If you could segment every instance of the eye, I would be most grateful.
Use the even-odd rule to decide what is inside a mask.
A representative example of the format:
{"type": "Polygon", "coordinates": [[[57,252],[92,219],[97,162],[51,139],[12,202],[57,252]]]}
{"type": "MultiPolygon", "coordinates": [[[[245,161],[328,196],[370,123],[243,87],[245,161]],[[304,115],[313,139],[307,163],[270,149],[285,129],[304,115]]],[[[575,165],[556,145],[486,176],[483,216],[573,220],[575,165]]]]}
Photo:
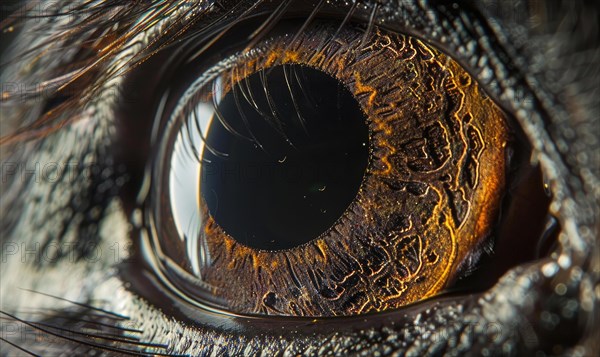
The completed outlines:
{"type": "Polygon", "coordinates": [[[145,205],[152,267],[169,289],[202,307],[206,305],[237,313],[306,316],[352,315],[397,308],[439,294],[475,263],[496,224],[505,187],[510,135],[506,116],[480,89],[475,81],[454,60],[413,37],[377,29],[371,33],[352,26],[319,21],[301,29],[290,21],[248,48],[242,42],[225,57],[212,62],[183,60],[182,76],[196,78],[180,88],[171,86],[163,98],[166,118],[158,129],[151,190],[145,205]]]}
{"type": "MultiPolygon", "coordinates": [[[[218,1],[182,2],[163,0],[142,2],[100,1],[75,4],[23,4],[29,20],[0,22],[3,35],[21,30],[15,60],[2,61],[2,132],[0,152],[24,166],[16,175],[3,165],[1,237],[2,245],[2,348],[32,354],[75,350],[90,354],[116,353],[181,355],[292,354],[456,354],[479,350],[484,354],[594,354],[595,309],[597,173],[592,164],[597,146],[593,93],[596,87],[596,52],[581,51],[597,46],[595,8],[573,0],[553,5],[524,2],[454,3],[434,1],[308,1],[218,1]],[[387,212],[368,207],[369,219],[351,219],[352,208],[359,205],[380,154],[375,149],[380,139],[423,135],[444,138],[417,126],[386,136],[373,129],[381,104],[356,91],[356,83],[313,58],[286,58],[280,55],[309,48],[293,45],[326,28],[333,29],[316,41],[323,58],[333,57],[332,48],[358,48],[362,73],[375,74],[378,64],[369,59],[389,50],[387,38],[404,38],[412,46],[424,46],[436,59],[450,57],[463,65],[481,96],[473,96],[471,112],[499,111],[491,131],[477,115],[464,122],[480,129],[484,150],[476,163],[499,175],[478,175],[475,186],[491,187],[500,199],[485,200],[483,234],[469,234],[474,245],[456,245],[465,255],[449,264],[444,284],[429,295],[412,287],[402,292],[414,302],[377,299],[388,292],[378,274],[402,263],[368,251],[345,266],[369,278],[351,298],[310,305],[326,296],[317,288],[302,296],[305,310],[295,309],[278,295],[243,296],[243,290],[263,293],[271,282],[247,279],[249,286],[230,282],[243,274],[213,269],[210,283],[202,274],[217,257],[202,254],[200,230],[208,222],[247,256],[289,256],[327,236],[340,221],[380,228],[362,236],[385,236],[390,222],[402,227],[403,219],[391,219],[392,213],[407,212],[406,207],[387,212]],[[366,126],[367,146],[356,145],[356,172],[339,179],[334,169],[313,176],[293,175],[296,191],[313,187],[321,219],[302,219],[317,211],[295,209],[299,224],[272,203],[252,212],[254,219],[238,224],[250,209],[247,204],[221,209],[232,186],[240,189],[246,202],[261,193],[214,176],[235,159],[238,169],[253,161],[277,167],[304,166],[324,157],[309,155],[307,148],[318,146],[336,158],[332,162],[346,168],[334,150],[360,143],[366,126]],[[71,179],[48,182],[26,179],[33,163],[92,162],[99,170],[84,173],[79,166],[71,179]],[[246,240],[244,234],[287,218],[284,239],[246,240]],[[41,257],[63,242],[76,248],[42,266],[31,260],[30,247],[42,246],[41,257]],[[502,164],[484,158],[492,131],[506,144],[502,164]],[[330,113],[345,115],[356,127],[336,126],[320,109],[333,98],[330,113]],[[363,309],[344,308],[342,302],[358,302],[367,294],[370,299],[363,309]],[[344,33],[360,37],[362,44],[338,42],[344,33]],[[86,244],[99,242],[102,255],[92,257],[86,244]],[[121,259],[129,242],[134,245],[127,262],[121,259]],[[307,132],[329,133],[320,138],[302,136],[307,132]],[[307,318],[255,315],[313,315],[307,318]],[[258,52],[275,55],[272,64],[258,52]],[[289,21],[289,17],[303,17],[302,24],[289,21]],[[300,150],[290,151],[286,137],[300,150]],[[254,146],[238,155],[248,141],[254,146]],[[358,316],[324,318],[325,314],[358,316]],[[76,340],[62,333],[75,330],[76,340]]],[[[290,170],[281,169],[268,176],[271,196],[292,192],[280,178],[290,170]]],[[[428,145],[413,150],[421,161],[409,169],[422,170],[437,164],[428,145]]],[[[303,264],[301,273],[318,278],[323,266],[303,264]]],[[[438,210],[449,225],[456,207],[444,204],[438,210]]],[[[396,176],[383,183],[391,189],[419,191],[412,185],[395,185],[396,176]]],[[[468,80],[446,89],[448,103],[458,87],[467,94],[468,80]]],[[[459,73],[448,58],[441,72],[459,73]]],[[[422,180],[425,185],[439,187],[448,181],[422,180]]],[[[433,64],[416,62],[420,74],[433,64]]],[[[456,149],[455,136],[448,135],[449,147],[456,149]]],[[[389,162],[396,171],[403,163],[389,162]]],[[[426,213],[421,206],[409,213],[426,213]]],[[[306,259],[319,260],[318,251],[306,259]]],[[[448,83],[448,76],[432,76],[448,83]]]]}

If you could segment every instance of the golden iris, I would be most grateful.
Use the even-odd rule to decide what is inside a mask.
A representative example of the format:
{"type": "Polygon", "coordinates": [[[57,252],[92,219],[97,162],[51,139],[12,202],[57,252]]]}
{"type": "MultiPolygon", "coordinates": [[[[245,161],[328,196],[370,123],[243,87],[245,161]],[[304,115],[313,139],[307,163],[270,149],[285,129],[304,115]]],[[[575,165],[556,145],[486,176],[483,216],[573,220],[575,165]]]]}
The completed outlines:
{"type": "Polygon", "coordinates": [[[220,67],[218,78],[224,94],[249,75],[283,64],[294,64],[312,67],[335,78],[353,94],[365,114],[370,132],[370,160],[362,184],[354,201],[329,230],[307,243],[294,248],[277,251],[258,250],[239,243],[225,232],[211,216],[202,197],[199,197],[202,255],[211,258],[198,275],[206,289],[228,310],[239,313],[304,316],[351,315],[396,308],[430,297],[442,291],[461,271],[461,266],[489,236],[496,221],[505,184],[506,148],[509,134],[504,114],[481,90],[461,66],[450,58],[415,38],[376,30],[365,39],[363,32],[346,26],[332,41],[322,42],[337,28],[318,23],[309,27],[290,44],[290,36],[275,36],[240,54],[220,67]]]}

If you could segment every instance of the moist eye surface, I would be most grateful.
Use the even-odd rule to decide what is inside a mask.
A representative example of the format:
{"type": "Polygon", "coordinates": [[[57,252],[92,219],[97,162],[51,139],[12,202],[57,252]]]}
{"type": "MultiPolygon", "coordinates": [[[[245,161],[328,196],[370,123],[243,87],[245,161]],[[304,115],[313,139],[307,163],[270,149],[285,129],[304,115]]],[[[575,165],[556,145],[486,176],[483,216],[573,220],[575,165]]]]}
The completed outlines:
{"type": "Polygon", "coordinates": [[[479,88],[477,84],[455,61],[415,38],[378,29],[365,40],[363,31],[351,26],[342,27],[334,41],[326,41],[339,27],[319,20],[292,38],[297,28],[283,30],[216,63],[207,63],[177,101],[164,132],[154,170],[156,178],[147,218],[152,229],[158,272],[183,296],[200,304],[210,304],[235,313],[299,316],[354,315],[397,308],[440,293],[469,266],[476,262],[496,223],[505,187],[509,131],[505,115],[479,88]],[[310,166],[324,166],[326,175],[303,176],[315,170],[310,166]],[[292,176],[285,170],[296,166],[302,170],[292,176]]]}

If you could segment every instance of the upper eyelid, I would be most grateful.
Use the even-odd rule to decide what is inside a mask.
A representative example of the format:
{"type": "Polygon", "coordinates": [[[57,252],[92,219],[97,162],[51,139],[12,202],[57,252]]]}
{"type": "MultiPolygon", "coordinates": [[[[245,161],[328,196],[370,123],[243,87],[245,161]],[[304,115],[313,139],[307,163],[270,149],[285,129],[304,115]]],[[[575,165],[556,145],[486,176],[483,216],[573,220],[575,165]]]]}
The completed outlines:
{"type": "MultiPolygon", "coordinates": [[[[181,35],[181,31],[187,28],[190,24],[199,21],[215,24],[222,22],[227,28],[227,22],[235,21],[235,17],[244,14],[249,15],[248,9],[268,11],[278,5],[270,2],[263,4],[264,8],[258,9],[253,9],[252,5],[242,6],[236,5],[238,14],[231,17],[218,11],[218,6],[213,6],[217,1],[172,3],[156,7],[149,6],[145,9],[125,11],[122,15],[106,21],[109,25],[113,23],[122,24],[121,17],[131,16],[139,11],[144,11],[141,20],[136,20],[136,25],[132,30],[138,31],[134,37],[129,34],[125,37],[121,36],[125,41],[114,47],[112,60],[108,57],[109,64],[105,65],[104,72],[111,73],[111,77],[104,80],[118,80],[119,76],[126,73],[139,60],[157,50],[167,43],[172,38],[181,35]],[[218,18],[213,22],[214,17],[218,18]]],[[[368,23],[370,15],[376,15],[375,21],[378,25],[394,31],[399,31],[428,40],[434,38],[436,34],[441,34],[437,42],[443,46],[444,39],[448,37],[453,30],[451,26],[443,26],[432,29],[417,20],[424,17],[433,21],[439,21],[442,25],[446,22],[439,11],[421,8],[408,2],[401,2],[397,4],[388,3],[377,7],[377,13],[372,12],[375,8],[366,2],[363,6],[361,1],[353,15],[353,19],[368,23]],[[394,4],[400,7],[393,11],[394,4]]],[[[344,15],[350,10],[348,6],[336,8],[338,2],[334,2],[333,7],[319,10],[326,16],[331,15],[333,9],[338,9],[338,15],[344,15]]],[[[453,57],[460,57],[460,53],[449,48],[447,54],[453,57]]],[[[477,77],[481,79],[481,73],[491,73],[489,66],[484,66],[477,77]]],[[[312,8],[308,7],[299,12],[303,11],[308,15],[312,8]]],[[[471,54],[464,55],[472,61],[476,58],[471,54]]],[[[473,68],[473,63],[464,63],[473,68]]],[[[460,11],[458,8],[452,11],[460,11]]],[[[465,48],[473,48],[472,45],[465,48]]],[[[460,62],[461,58],[455,58],[460,62]]]]}
{"type": "MultiPolygon", "coordinates": [[[[110,83],[106,86],[99,86],[99,93],[116,92],[116,87],[122,82],[121,78],[140,61],[168,45],[171,40],[181,35],[191,24],[200,20],[216,25],[222,22],[225,29],[229,27],[228,23],[235,22],[240,15],[255,16],[257,11],[268,13],[272,8],[277,8],[277,4],[270,2],[260,5],[265,8],[254,8],[251,1],[247,6],[239,6],[242,2],[235,6],[238,10],[238,14],[231,17],[218,12],[218,6],[213,6],[217,1],[205,2],[171,2],[159,7],[149,6],[145,9],[126,9],[123,13],[105,21],[107,29],[99,31],[102,35],[113,24],[128,23],[121,18],[126,18],[132,14],[143,13],[126,35],[117,37],[115,41],[105,43],[106,48],[111,48],[107,54],[101,51],[90,59],[91,65],[85,65],[65,75],[46,81],[51,85],[40,89],[46,91],[50,88],[56,88],[70,95],[68,87],[65,92],[64,87],[74,86],[72,92],[79,93],[76,81],[81,74],[92,70],[97,66],[103,66],[102,71],[109,74],[102,76],[100,84],[110,83]],[[213,22],[214,16],[218,19],[213,22]]],[[[352,17],[356,20],[368,21],[370,15],[375,15],[365,1],[365,5],[358,6],[352,17]]],[[[57,9],[60,18],[69,17],[71,8],[67,5],[66,10],[57,9]]],[[[303,10],[294,9],[296,16],[304,11],[307,15],[311,10],[310,5],[303,10]]],[[[334,13],[338,2],[334,3],[326,13],[330,15],[334,13]]],[[[346,15],[348,8],[338,8],[338,15],[346,15]]],[[[87,38],[88,45],[92,41],[99,42],[101,38],[95,39],[87,38]]],[[[94,16],[95,8],[89,8],[90,16],[94,16]]],[[[385,5],[378,8],[383,16],[385,5]]],[[[71,37],[77,37],[80,32],[74,31],[71,37]]],[[[405,26],[403,30],[410,33],[410,29],[405,26]]],[[[107,33],[118,32],[115,28],[107,33]]],[[[48,44],[48,48],[52,48],[54,44],[48,44]]],[[[223,31],[215,33],[218,37],[223,31]]],[[[208,35],[214,35],[211,30],[208,35]]],[[[401,10],[398,14],[405,14],[401,10]]],[[[262,3],[258,0],[255,4],[262,3]]],[[[72,24],[77,25],[78,21],[72,24]]],[[[98,82],[93,85],[98,86],[98,82]]]]}
{"type": "MultiPolygon", "coordinates": [[[[377,7],[375,22],[385,28],[406,33],[432,42],[464,66],[485,87],[498,98],[510,93],[512,82],[501,77],[515,71],[500,57],[509,57],[506,52],[496,56],[494,51],[487,51],[486,47],[495,46],[488,41],[474,40],[475,35],[487,34],[491,38],[498,38],[484,21],[472,21],[466,16],[456,16],[454,21],[450,21],[452,15],[463,11],[459,6],[449,10],[442,7],[438,9],[424,8],[409,2],[389,3],[377,7]],[[452,42],[453,37],[459,42],[452,42]],[[394,4],[399,8],[393,9],[394,4]]],[[[135,28],[140,31],[134,36],[125,38],[125,42],[116,46],[112,59],[107,57],[109,63],[103,71],[112,75],[104,80],[113,84],[120,82],[119,77],[125,73],[147,54],[160,49],[169,40],[163,37],[180,35],[182,30],[204,17],[206,22],[212,23],[211,17],[217,16],[218,21],[234,21],[226,15],[221,13],[218,6],[213,6],[218,1],[171,3],[158,7],[148,6],[135,28]],[[150,23],[146,26],[138,26],[146,22],[150,23]]],[[[375,8],[366,3],[358,7],[352,18],[359,20],[368,21],[375,8]]],[[[253,5],[240,6],[240,1],[238,12],[243,15],[253,5]]],[[[114,19],[110,19],[107,23],[121,23],[119,15],[114,19]]],[[[134,14],[144,9],[123,12],[123,16],[134,14]]],[[[276,7],[274,3],[267,2],[265,10],[276,7]]],[[[343,14],[348,11],[347,5],[339,14],[343,14]]],[[[496,46],[502,53],[503,46],[496,46]]],[[[302,11],[310,11],[310,6],[302,11]]],[[[499,102],[507,102],[505,98],[499,102]]]]}

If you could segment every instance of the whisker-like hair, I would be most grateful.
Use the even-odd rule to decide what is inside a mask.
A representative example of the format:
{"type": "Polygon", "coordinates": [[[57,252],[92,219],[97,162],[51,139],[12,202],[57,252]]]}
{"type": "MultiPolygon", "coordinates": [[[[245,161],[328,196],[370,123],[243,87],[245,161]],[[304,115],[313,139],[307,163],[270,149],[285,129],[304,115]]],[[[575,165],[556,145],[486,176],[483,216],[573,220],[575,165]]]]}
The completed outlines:
{"type": "Polygon", "coordinates": [[[306,120],[303,116],[300,110],[300,108],[296,100],[295,96],[289,76],[288,71],[286,66],[283,66],[283,69],[284,77],[294,108],[296,113],[300,124],[306,134],[309,135],[308,130],[306,126],[306,120]]]}
{"type": "Polygon", "coordinates": [[[240,133],[228,123],[226,119],[223,116],[218,107],[217,98],[218,91],[216,89],[217,82],[213,82],[213,89],[212,102],[213,108],[215,115],[224,128],[234,135],[240,138],[245,140],[252,141],[252,139],[247,137],[240,133]]]}
{"type": "MultiPolygon", "coordinates": [[[[14,315],[0,309],[0,314],[6,316],[14,321],[18,322],[32,329],[54,337],[77,344],[86,346],[101,350],[118,353],[137,356],[145,356],[149,354],[161,356],[171,356],[171,354],[155,351],[143,350],[148,346],[144,346],[138,343],[135,350],[125,348],[115,347],[110,345],[100,344],[95,342],[76,338],[57,332],[52,331],[52,328],[43,327],[39,322],[31,322],[21,319],[14,315]]],[[[64,330],[72,334],[77,334],[77,331],[61,329],[59,331],[64,330]]],[[[154,349],[165,349],[162,347],[150,347],[154,349]]],[[[127,344],[135,344],[135,342],[128,341],[127,344]]],[[[119,341],[114,341],[118,343],[123,343],[119,341]]]]}
{"type": "MultiPolygon", "coordinates": [[[[155,38],[149,43],[148,47],[154,49],[145,53],[142,52],[142,56],[137,55],[132,57],[129,61],[125,61],[118,67],[113,70],[112,76],[117,76],[124,75],[135,68],[142,63],[167,47],[177,38],[181,39],[182,35],[191,27],[196,23],[193,21],[189,21],[181,28],[174,32],[174,35],[166,38],[166,41],[162,41],[160,37],[155,38]]],[[[140,32],[146,31],[156,24],[162,17],[167,16],[168,12],[165,8],[163,10],[153,15],[153,21],[145,25],[140,32]]],[[[195,11],[195,7],[190,7],[180,16],[186,17],[195,11]]],[[[176,23],[170,23],[165,30],[167,32],[173,31],[177,27],[176,23]]]]}
{"type": "Polygon", "coordinates": [[[239,87],[240,91],[247,102],[249,104],[257,111],[257,113],[263,117],[264,117],[268,116],[263,112],[262,112],[257,103],[253,95],[252,94],[250,83],[248,78],[249,76],[245,73],[242,80],[239,83],[239,87]],[[243,82],[243,87],[242,85],[243,82]]]}
{"type": "MultiPolygon", "coordinates": [[[[32,118],[32,122],[22,121],[9,133],[0,137],[0,145],[41,138],[82,117],[77,110],[92,99],[112,79],[124,75],[155,54],[174,44],[175,39],[181,40],[199,35],[197,31],[188,31],[197,21],[198,15],[210,11],[220,11],[221,6],[204,6],[204,2],[192,3],[184,7],[179,6],[177,2],[158,0],[143,2],[131,2],[112,0],[101,1],[87,1],[74,6],[67,11],[62,11],[66,6],[52,13],[44,14],[44,18],[52,19],[63,16],[72,16],[63,28],[48,36],[39,43],[13,54],[12,58],[2,63],[36,63],[42,58],[39,54],[47,54],[53,51],[72,52],[69,64],[54,66],[42,73],[46,78],[35,78],[41,76],[36,72],[29,76],[43,84],[27,94],[6,90],[2,92],[2,107],[14,107],[19,111],[18,116],[23,117],[23,112],[31,111],[34,103],[30,105],[27,101],[39,98],[43,94],[59,96],[61,103],[36,118],[32,118]],[[152,28],[165,17],[175,18],[166,25],[162,35],[151,38],[147,44],[134,41],[136,37],[152,28]],[[119,54],[124,57],[120,62],[113,61],[119,54]],[[134,51],[127,51],[132,46],[142,46],[134,51]],[[185,17],[187,21],[176,21],[185,17]]],[[[263,2],[261,0],[252,3],[246,11],[236,6],[234,12],[227,12],[221,16],[221,21],[203,27],[208,40],[225,26],[233,26],[263,2]]],[[[7,21],[2,22],[2,29],[14,23],[26,24],[27,11],[33,11],[31,7],[22,7],[23,16],[14,15],[7,21]]],[[[53,25],[55,30],[60,25],[53,25]]]]}
{"type": "MultiPolygon", "coordinates": [[[[212,153],[214,155],[218,157],[222,157],[224,158],[229,156],[229,154],[221,151],[213,147],[208,143],[200,125],[200,119],[198,118],[198,114],[195,109],[192,110],[193,116],[193,120],[195,127],[195,128],[199,134],[200,137],[204,144],[205,149],[212,153]]],[[[201,159],[199,155],[198,155],[197,157],[200,163],[201,159]]],[[[192,143],[191,141],[192,145],[194,145],[193,141],[192,143]]]]}
{"type": "MultiPolygon", "coordinates": [[[[325,4],[325,0],[320,0],[315,7],[311,12],[307,18],[296,32],[294,36],[284,48],[282,53],[286,53],[295,46],[298,39],[304,32],[308,26],[314,19],[318,13],[325,4]]],[[[271,73],[274,68],[273,66],[267,70],[267,73],[271,73]]]]}
{"type": "Polygon", "coordinates": [[[296,80],[296,82],[301,90],[302,93],[304,97],[310,104],[312,108],[316,108],[317,106],[316,102],[314,98],[309,91],[308,92],[303,84],[302,84],[304,79],[304,82],[307,82],[307,78],[305,76],[303,72],[302,73],[303,79],[301,79],[297,69],[292,67],[292,71],[296,80]]]}
{"type": "MultiPolygon", "coordinates": [[[[53,115],[47,114],[43,114],[40,120],[35,122],[33,127],[22,127],[16,130],[12,133],[8,135],[0,137],[0,146],[1,146],[18,142],[31,140],[43,137],[62,128],[63,127],[80,119],[81,115],[75,115],[71,117],[67,118],[63,121],[57,122],[54,123],[52,119],[54,119],[53,115]],[[41,124],[48,122],[48,125],[43,125],[41,124]]],[[[64,106],[67,107],[66,103],[64,106]]]]}
{"type": "Polygon", "coordinates": [[[315,55],[322,52],[329,44],[331,41],[337,37],[342,29],[347,25],[354,14],[357,8],[358,4],[358,0],[354,0],[350,8],[346,14],[344,18],[332,36],[327,37],[323,39],[323,40],[319,46],[317,46],[317,49],[311,57],[309,61],[313,60],[315,55]]]}
{"type": "MultiPolygon", "coordinates": [[[[40,56],[40,51],[47,55],[50,50],[63,51],[69,47],[58,47],[63,44],[61,40],[67,41],[72,40],[80,46],[83,44],[94,43],[102,40],[102,35],[92,39],[83,38],[73,39],[74,35],[82,36],[86,35],[90,36],[94,33],[88,33],[88,30],[92,30],[96,29],[98,25],[98,21],[102,20],[105,15],[104,9],[89,8],[84,11],[89,15],[80,21],[72,23],[67,27],[58,30],[56,34],[51,34],[42,42],[16,55],[2,63],[3,66],[13,63],[20,62],[32,55],[36,55],[37,60],[40,56]]],[[[55,13],[42,16],[35,16],[23,15],[19,16],[13,15],[9,16],[10,23],[4,24],[1,28],[3,29],[17,20],[32,19],[50,19],[71,16],[73,12],[69,11],[69,13],[55,13]]],[[[16,22],[22,26],[25,22],[16,22]]],[[[65,46],[71,45],[68,43],[64,43],[65,46]]]]}
{"type": "MultiPolygon", "coordinates": [[[[201,156],[194,142],[194,138],[193,134],[192,129],[188,120],[184,120],[183,124],[189,144],[190,145],[185,145],[186,151],[191,158],[196,161],[200,163],[201,156]],[[188,152],[191,151],[191,153],[188,152]]],[[[189,104],[186,112],[191,112],[193,122],[198,122],[199,120],[197,115],[196,110],[192,105],[190,108],[189,104]]],[[[200,135],[206,146],[206,140],[205,140],[201,130],[199,130],[200,135]]]]}
{"type": "MultiPolygon", "coordinates": [[[[212,26],[208,26],[208,30],[212,30],[217,24],[222,22],[228,24],[223,28],[209,33],[207,37],[212,38],[193,55],[189,58],[188,63],[194,60],[200,56],[226,34],[236,25],[242,21],[246,19],[246,17],[254,11],[258,6],[262,4],[264,0],[257,0],[254,4],[244,11],[241,15],[235,16],[235,19],[232,21],[227,23],[226,18],[227,14],[222,17],[214,22],[213,22],[212,26]]],[[[241,1],[236,7],[241,5],[241,1]]]]}
{"type": "Polygon", "coordinates": [[[314,19],[325,3],[325,0],[320,0],[315,7],[311,12],[300,28],[289,43],[284,50],[284,52],[287,52],[296,42],[300,36],[301,36],[308,26],[314,19]]]}
{"type": "Polygon", "coordinates": [[[363,47],[367,44],[368,40],[372,33],[375,24],[375,20],[377,16],[377,13],[379,9],[379,4],[375,3],[373,7],[373,9],[370,15],[368,24],[364,34],[361,40],[361,47],[363,47]]]}
{"type": "Polygon", "coordinates": [[[40,95],[49,91],[58,92],[65,82],[70,80],[77,74],[78,70],[73,71],[40,83],[36,87],[34,90],[28,91],[24,93],[19,93],[18,97],[17,95],[12,96],[10,92],[3,92],[7,94],[4,98],[3,96],[1,104],[3,106],[15,105],[14,104],[19,101],[28,101],[37,99],[40,95]]]}
{"type": "Polygon", "coordinates": [[[259,146],[262,151],[266,152],[265,148],[255,135],[251,127],[247,117],[243,111],[241,105],[240,99],[238,94],[238,90],[242,91],[241,85],[238,83],[233,83],[233,76],[232,79],[232,89],[231,89],[235,104],[238,111],[241,119],[245,126],[249,134],[253,140],[255,144],[259,146]]]}
{"type": "Polygon", "coordinates": [[[55,299],[73,304],[74,305],[98,312],[123,320],[129,320],[129,317],[110,311],[103,309],[87,304],[74,301],[68,299],[37,291],[29,289],[19,288],[21,290],[37,294],[55,299]]]}
{"type": "Polygon", "coordinates": [[[146,342],[141,342],[138,338],[118,335],[110,334],[105,334],[94,332],[82,332],[73,330],[47,323],[23,320],[24,321],[33,325],[56,330],[85,337],[91,339],[108,340],[111,342],[115,342],[123,344],[130,344],[136,346],[150,347],[160,349],[165,349],[169,347],[166,345],[158,344],[146,342]]]}
{"type": "MultiPolygon", "coordinates": [[[[250,104],[257,113],[262,117],[272,126],[272,122],[269,118],[268,114],[261,110],[253,94],[252,87],[250,84],[249,77],[247,74],[244,74],[243,79],[238,84],[240,91],[248,104],[250,104]]],[[[264,148],[263,149],[264,152],[268,153],[264,148]]]]}
{"type": "Polygon", "coordinates": [[[281,123],[281,120],[278,115],[276,106],[270,93],[267,79],[265,70],[260,70],[259,75],[264,95],[271,114],[264,119],[269,123],[275,130],[280,135],[288,142],[290,141],[285,132],[281,123]]]}
{"type": "MultiPolygon", "coordinates": [[[[105,36],[105,29],[112,27],[111,21],[106,21],[105,7],[91,6],[87,9],[83,3],[80,8],[85,10],[86,17],[79,19],[73,19],[69,26],[61,31],[56,31],[56,35],[51,35],[43,42],[28,49],[15,54],[8,63],[20,62],[18,63],[26,63],[30,56],[37,54],[34,58],[30,59],[29,66],[39,61],[42,55],[46,55],[56,47],[63,44],[62,52],[66,52],[70,49],[83,50],[82,43],[89,41],[94,34],[98,34],[96,40],[99,45],[110,38],[105,36]]],[[[80,64],[76,70],[71,66],[62,66],[45,71],[43,75],[52,76],[57,80],[46,78],[40,78],[41,81],[49,81],[52,85],[52,93],[56,95],[68,88],[74,93],[88,93],[82,89],[94,76],[91,71],[103,63],[109,54],[114,54],[117,46],[113,46],[105,53],[90,50],[82,59],[74,58],[71,62],[80,64]]],[[[22,135],[24,130],[16,130],[0,139],[0,144],[39,137],[43,136],[60,128],[63,125],[53,125],[52,122],[71,110],[77,104],[90,97],[83,95],[78,101],[72,96],[67,96],[69,105],[65,105],[47,112],[39,118],[35,120],[33,124],[46,127],[42,130],[33,130],[26,135],[22,135]]],[[[120,14],[119,18],[123,21],[127,12],[136,8],[132,5],[123,2],[105,1],[105,5],[110,3],[119,4],[120,14]]],[[[21,102],[5,101],[18,93],[7,91],[2,92],[3,106],[23,106],[21,102]]],[[[30,97],[37,98],[41,91],[49,88],[42,85],[41,89],[37,88],[30,97]]],[[[118,39],[125,38],[130,34],[113,31],[118,39]]],[[[25,122],[20,125],[21,129],[31,128],[32,123],[25,122]]],[[[136,17],[131,16],[131,22],[136,17]]],[[[61,119],[68,121],[68,117],[61,119]]],[[[121,29],[128,27],[124,25],[121,29]]]]}
{"type": "MultiPolygon", "coordinates": [[[[110,321],[114,323],[118,323],[124,321],[124,320],[113,317],[100,314],[96,314],[87,310],[76,311],[80,314],[84,314],[88,317],[96,319],[101,319],[104,321],[110,321]]],[[[70,310],[60,309],[46,309],[53,314],[46,313],[47,317],[54,318],[58,316],[62,318],[66,317],[63,313],[71,311],[70,310]]],[[[25,309],[21,309],[15,313],[20,313],[31,314],[31,311],[23,310],[25,309]]],[[[105,323],[107,327],[119,328],[117,325],[105,323]]],[[[99,323],[96,321],[82,320],[80,321],[84,322],[99,323]]],[[[38,312],[38,314],[43,314],[42,312],[38,312]]]]}
{"type": "Polygon", "coordinates": [[[2,341],[23,352],[31,356],[37,357],[41,357],[41,355],[36,354],[31,351],[28,350],[2,337],[0,337],[0,341],[2,341]]]}
{"type": "Polygon", "coordinates": [[[252,48],[274,27],[285,14],[288,7],[292,4],[293,0],[283,0],[277,8],[273,12],[256,30],[252,32],[248,38],[249,42],[250,43],[246,46],[246,50],[252,48]]]}
{"type": "MultiPolygon", "coordinates": [[[[129,333],[133,333],[140,334],[144,331],[136,329],[129,328],[104,322],[81,318],[79,315],[70,315],[66,314],[64,309],[49,309],[43,309],[46,311],[39,311],[42,309],[20,309],[15,313],[20,313],[28,315],[41,315],[44,319],[60,317],[62,319],[74,322],[78,322],[97,325],[111,329],[117,330],[129,333]]],[[[91,317],[102,319],[111,320],[104,315],[92,314],[87,311],[81,311],[80,314],[85,313],[86,316],[91,317]]]]}

